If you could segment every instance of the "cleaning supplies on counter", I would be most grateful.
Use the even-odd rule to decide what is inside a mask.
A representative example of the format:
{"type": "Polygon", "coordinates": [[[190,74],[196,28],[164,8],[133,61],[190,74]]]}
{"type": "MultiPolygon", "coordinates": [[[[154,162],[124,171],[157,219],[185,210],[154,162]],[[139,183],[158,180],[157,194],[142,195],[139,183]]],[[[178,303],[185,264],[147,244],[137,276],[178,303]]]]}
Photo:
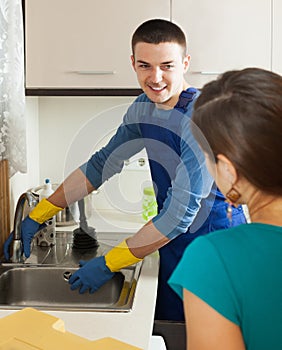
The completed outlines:
{"type": "Polygon", "coordinates": [[[157,204],[153,187],[145,187],[143,191],[142,214],[143,219],[147,222],[148,221],[152,219],[153,217],[157,215],[157,204]]]}
{"type": "MultiPolygon", "coordinates": [[[[79,217],[78,207],[77,202],[75,202],[66,207],[62,210],[57,213],[55,219],[57,228],[59,226],[69,226],[76,225],[77,222],[79,217]]],[[[46,182],[45,181],[44,185],[32,188],[27,191],[29,191],[37,195],[38,195],[39,199],[42,199],[43,197],[47,198],[58,188],[59,184],[57,183],[51,183],[50,179],[45,179],[47,180],[47,185],[46,182]]],[[[87,212],[89,211],[87,208],[87,212]]]]}
{"type": "Polygon", "coordinates": [[[52,185],[50,179],[46,178],[48,179],[45,179],[45,183],[42,190],[39,194],[39,199],[42,200],[43,198],[47,198],[54,192],[52,188],[52,185]]]}
{"type": "MultiPolygon", "coordinates": [[[[53,245],[55,244],[56,236],[56,216],[53,216],[53,217],[46,221],[45,223],[46,227],[45,227],[39,231],[36,237],[37,239],[37,245],[44,246],[48,246],[53,245]]],[[[53,192],[52,185],[50,179],[47,178],[42,189],[39,194],[39,198],[40,202],[43,198],[48,198],[54,191],[53,192]]]]}

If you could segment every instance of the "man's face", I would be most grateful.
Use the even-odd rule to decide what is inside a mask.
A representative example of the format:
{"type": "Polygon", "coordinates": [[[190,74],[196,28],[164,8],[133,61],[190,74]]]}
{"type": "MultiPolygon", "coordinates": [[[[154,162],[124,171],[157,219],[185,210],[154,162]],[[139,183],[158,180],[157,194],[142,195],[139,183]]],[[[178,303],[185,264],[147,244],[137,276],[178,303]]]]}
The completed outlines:
{"type": "Polygon", "coordinates": [[[188,71],[190,56],[183,57],[183,49],[178,43],[168,42],[157,44],[151,44],[143,42],[140,42],[135,45],[134,55],[131,56],[132,64],[137,76],[140,86],[150,100],[158,104],[173,108],[176,103],[177,103],[179,95],[187,86],[185,86],[184,74],[188,71]]]}

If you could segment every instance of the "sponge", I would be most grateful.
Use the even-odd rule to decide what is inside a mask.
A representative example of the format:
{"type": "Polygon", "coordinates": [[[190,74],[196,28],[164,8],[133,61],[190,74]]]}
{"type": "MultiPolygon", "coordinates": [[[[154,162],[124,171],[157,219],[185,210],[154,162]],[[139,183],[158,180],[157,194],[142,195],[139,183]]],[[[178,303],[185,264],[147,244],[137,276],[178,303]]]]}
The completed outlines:
{"type": "Polygon", "coordinates": [[[91,350],[139,350],[141,349],[109,337],[93,341],[88,340],[73,334],[66,331],[62,320],[33,308],[26,308],[0,319],[0,350],[54,350],[58,349],[78,350],[91,350]]]}

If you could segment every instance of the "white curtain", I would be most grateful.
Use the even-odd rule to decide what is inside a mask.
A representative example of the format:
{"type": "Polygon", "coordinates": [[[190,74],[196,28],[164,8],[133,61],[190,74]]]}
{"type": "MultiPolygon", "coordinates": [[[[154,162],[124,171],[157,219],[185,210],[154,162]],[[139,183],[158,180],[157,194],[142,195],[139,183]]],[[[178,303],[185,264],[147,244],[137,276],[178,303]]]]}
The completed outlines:
{"type": "Polygon", "coordinates": [[[10,167],[10,177],[17,172],[25,173],[27,171],[26,148],[26,125],[24,113],[25,104],[24,83],[24,56],[23,33],[23,26],[22,7],[21,0],[0,0],[0,160],[4,159],[8,159],[10,167]]]}

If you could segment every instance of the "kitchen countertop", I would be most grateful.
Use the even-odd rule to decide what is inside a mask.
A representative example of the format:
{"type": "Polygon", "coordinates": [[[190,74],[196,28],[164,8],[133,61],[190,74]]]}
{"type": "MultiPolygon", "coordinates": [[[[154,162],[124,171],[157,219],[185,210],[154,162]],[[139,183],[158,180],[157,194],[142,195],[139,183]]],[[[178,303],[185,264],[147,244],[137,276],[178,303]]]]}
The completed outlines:
{"type": "MultiPolygon", "coordinates": [[[[154,318],[154,312],[157,290],[157,281],[159,261],[159,256],[157,252],[148,256],[144,259],[136,289],[133,307],[130,312],[79,312],[42,310],[45,312],[63,320],[67,331],[86,338],[90,340],[94,340],[106,337],[112,337],[142,349],[148,349],[152,333],[154,318]]],[[[117,244],[114,232],[124,233],[125,237],[129,236],[136,232],[144,223],[141,218],[133,215],[128,215],[120,212],[108,211],[96,213],[89,219],[88,223],[96,229],[99,241],[99,232],[103,232],[103,236],[109,245],[110,241],[113,245],[117,244]]],[[[0,318],[18,310],[0,310],[0,318]]],[[[71,230],[77,226],[61,228],[71,230]]]]}
{"type": "Polygon", "coordinates": [[[140,214],[136,214],[128,213],[121,211],[113,210],[109,210],[103,209],[105,210],[97,210],[93,212],[89,218],[87,218],[88,224],[95,228],[97,232],[101,231],[106,232],[122,232],[132,234],[136,233],[142,226],[146,223],[140,214]]]}

